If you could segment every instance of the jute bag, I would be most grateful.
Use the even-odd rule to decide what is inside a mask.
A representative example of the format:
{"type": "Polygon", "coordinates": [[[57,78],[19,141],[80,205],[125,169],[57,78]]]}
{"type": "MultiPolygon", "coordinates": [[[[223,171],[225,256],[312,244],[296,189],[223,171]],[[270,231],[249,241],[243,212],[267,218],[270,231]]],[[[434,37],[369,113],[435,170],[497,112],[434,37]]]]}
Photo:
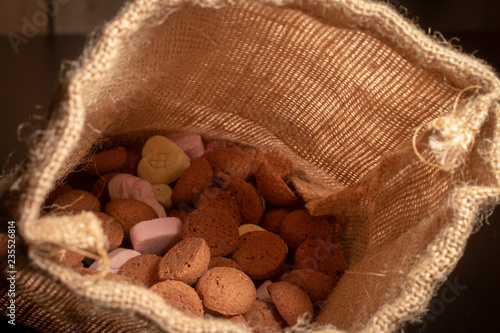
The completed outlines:
{"type": "MultiPolygon", "coordinates": [[[[3,179],[3,200],[10,205],[18,234],[16,272],[16,319],[37,329],[53,332],[239,332],[244,329],[219,319],[191,318],[165,304],[160,297],[143,288],[93,277],[84,277],[50,257],[55,248],[77,249],[106,259],[105,242],[99,221],[90,212],[70,217],[37,217],[46,193],[91,152],[100,146],[135,141],[170,130],[194,132],[209,138],[225,139],[258,147],[269,147],[289,155],[299,170],[292,184],[306,198],[308,210],[317,215],[334,215],[343,222],[343,241],[350,266],[313,325],[302,322],[294,330],[322,332],[388,332],[400,328],[405,322],[419,320],[437,288],[447,277],[463,253],[467,238],[500,197],[500,106],[500,81],[486,64],[435,41],[384,4],[363,0],[292,1],[138,0],[127,5],[91,42],[78,62],[67,73],[63,88],[45,129],[32,144],[29,157],[18,172],[3,179]]],[[[2,281],[2,311],[9,303],[5,277],[2,281]]]]}

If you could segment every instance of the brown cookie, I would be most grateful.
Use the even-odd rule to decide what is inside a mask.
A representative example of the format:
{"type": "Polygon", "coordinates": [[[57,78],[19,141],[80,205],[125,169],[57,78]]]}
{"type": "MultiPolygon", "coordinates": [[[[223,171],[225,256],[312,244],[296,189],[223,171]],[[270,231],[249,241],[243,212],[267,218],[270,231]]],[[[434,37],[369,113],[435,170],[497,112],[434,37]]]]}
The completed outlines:
{"type": "Polygon", "coordinates": [[[174,245],[164,256],[159,263],[158,276],[160,280],[176,280],[181,281],[190,285],[196,282],[199,277],[207,270],[210,259],[210,250],[205,240],[201,238],[191,237],[192,238],[187,238],[174,245]]]}
{"type": "Polygon", "coordinates": [[[105,150],[95,153],[84,167],[84,169],[88,174],[95,175],[101,175],[112,172],[118,172],[122,168],[125,163],[127,156],[125,148],[120,146],[105,150]]]}
{"type": "Polygon", "coordinates": [[[108,239],[108,246],[109,244],[108,252],[109,252],[119,247],[123,241],[124,237],[124,233],[123,228],[113,217],[107,214],[100,212],[93,212],[101,221],[104,232],[108,239]]]}
{"type": "Polygon", "coordinates": [[[347,263],[344,257],[343,249],[339,246],[320,239],[308,239],[299,246],[296,251],[294,260],[294,264],[301,269],[310,269],[319,271],[337,280],[344,272],[347,267],[347,263]]]}
{"type": "Polygon", "coordinates": [[[238,206],[241,217],[241,224],[259,224],[264,213],[264,209],[262,199],[255,187],[241,179],[233,179],[221,185],[223,189],[229,192],[236,202],[238,206]]]}
{"type": "Polygon", "coordinates": [[[211,166],[205,158],[201,157],[192,161],[190,166],[188,167],[177,181],[171,195],[172,204],[176,206],[184,205],[193,207],[199,194],[206,188],[212,185],[213,179],[213,172],[211,166]]]}
{"type": "Polygon", "coordinates": [[[82,261],[85,257],[84,255],[68,250],[63,249],[63,250],[58,251],[57,255],[59,260],[60,261],[64,263],[66,265],[72,267],[83,267],[83,265],[82,261]]]}
{"type": "Polygon", "coordinates": [[[212,257],[228,255],[230,253],[235,249],[238,243],[239,236],[238,227],[238,223],[232,218],[230,214],[225,211],[209,207],[196,209],[187,217],[183,225],[183,238],[198,237],[204,238],[210,249],[210,253],[212,257]]]}
{"type": "Polygon", "coordinates": [[[159,256],[151,254],[144,254],[142,255],[136,256],[130,259],[121,266],[117,274],[128,276],[133,282],[146,286],[148,288],[161,281],[158,276],[158,271],[159,263],[162,258],[159,256]]]}
{"type": "Polygon", "coordinates": [[[313,313],[314,313],[312,303],[307,294],[301,289],[295,285],[287,282],[277,282],[268,286],[268,290],[271,296],[273,303],[283,319],[286,321],[289,326],[294,326],[300,318],[308,319],[312,319],[313,313]]]}
{"type": "Polygon", "coordinates": [[[278,272],[285,261],[287,252],[285,242],[277,235],[267,231],[254,231],[243,234],[239,239],[238,245],[232,255],[233,260],[237,262],[243,269],[243,271],[253,279],[266,279],[271,277],[278,272]]]}
{"type": "Polygon", "coordinates": [[[144,202],[140,200],[125,198],[111,200],[105,207],[105,212],[116,220],[123,228],[125,235],[125,239],[129,239],[130,229],[139,222],[158,218],[157,214],[153,208],[144,202]]]}
{"type": "Polygon", "coordinates": [[[318,302],[325,301],[336,284],[338,280],[318,271],[307,269],[295,270],[280,277],[280,281],[292,283],[306,292],[313,304],[318,302]]]}
{"type": "Polygon", "coordinates": [[[211,207],[216,209],[223,210],[230,214],[236,222],[240,225],[241,223],[241,218],[239,209],[238,204],[234,198],[227,192],[223,189],[214,187],[210,187],[205,189],[200,195],[196,203],[196,208],[199,209],[200,208],[211,207]]]}
{"type": "Polygon", "coordinates": [[[277,209],[268,210],[263,216],[261,221],[260,226],[269,231],[274,233],[279,234],[279,230],[282,222],[286,215],[287,215],[291,212],[290,211],[284,208],[275,208],[277,209]]]}
{"type": "MultiPolygon", "coordinates": [[[[127,282],[132,283],[132,280],[128,277],[124,275],[121,275],[113,273],[107,273],[105,277],[104,278],[108,280],[122,282],[127,282]]],[[[82,267],[77,267],[79,268],[75,268],[80,274],[85,275],[95,275],[99,273],[100,273],[100,271],[88,268],[82,267]]]]}
{"type": "Polygon", "coordinates": [[[73,188],[72,186],[66,183],[61,183],[52,189],[47,196],[45,200],[45,204],[46,206],[50,206],[55,200],[56,199],[64,193],[74,189],[73,188]]]}
{"type": "Polygon", "coordinates": [[[228,258],[222,257],[215,257],[211,258],[207,269],[211,269],[215,267],[231,267],[243,271],[242,267],[233,260],[228,258]]]}
{"type": "Polygon", "coordinates": [[[119,174],[118,172],[114,172],[112,173],[108,173],[101,176],[96,180],[92,186],[91,191],[92,194],[98,199],[101,204],[101,207],[103,207],[109,202],[110,198],[108,190],[108,184],[111,179],[115,176],[119,174]]]}
{"type": "Polygon", "coordinates": [[[279,235],[291,249],[295,249],[307,239],[314,239],[318,238],[326,240],[330,234],[331,230],[330,225],[325,217],[318,217],[310,215],[306,209],[300,209],[291,212],[284,218],[280,226],[279,235]]]}
{"type": "Polygon", "coordinates": [[[152,286],[151,290],[162,296],[167,303],[181,311],[187,314],[202,317],[204,313],[201,299],[193,288],[181,281],[167,280],[158,283],[152,286]]]}
{"type": "Polygon", "coordinates": [[[241,271],[230,267],[215,267],[204,274],[197,283],[195,288],[202,300],[204,306],[209,309],[224,315],[235,315],[242,314],[248,311],[256,299],[256,289],[251,279],[241,271]]]}
{"type": "Polygon", "coordinates": [[[205,155],[206,160],[209,162],[216,178],[221,183],[228,181],[231,179],[237,178],[245,180],[250,177],[252,170],[252,163],[254,156],[253,154],[246,153],[236,148],[219,148],[212,150],[205,155]]]}
{"type": "Polygon", "coordinates": [[[234,323],[247,328],[251,328],[250,327],[248,323],[242,315],[237,315],[235,316],[225,316],[224,318],[234,323]]]}
{"type": "Polygon", "coordinates": [[[262,161],[266,161],[270,166],[281,178],[285,180],[289,178],[293,174],[294,170],[294,166],[292,161],[282,153],[274,150],[268,149],[256,149],[256,154],[255,159],[253,165],[254,173],[256,171],[262,161]]]}
{"type": "Polygon", "coordinates": [[[246,320],[255,333],[273,333],[282,332],[282,328],[285,326],[283,320],[280,316],[276,309],[266,302],[260,300],[256,300],[253,304],[249,311],[248,311],[242,315],[246,320]]]}
{"type": "Polygon", "coordinates": [[[142,147],[139,151],[135,149],[128,147],[124,147],[126,152],[126,159],[124,163],[124,164],[120,170],[121,173],[125,173],[130,174],[136,176],[137,174],[137,166],[139,162],[142,157],[140,151],[141,153],[142,147]]]}
{"type": "Polygon", "coordinates": [[[84,211],[101,211],[101,206],[99,202],[95,196],[88,192],[83,190],[70,190],[63,193],[58,197],[54,201],[51,207],[50,212],[52,214],[61,214],[78,213],[84,211]]]}
{"type": "Polygon", "coordinates": [[[256,171],[255,176],[257,187],[262,195],[266,200],[274,205],[281,207],[289,206],[295,203],[298,199],[297,197],[283,180],[272,168],[266,161],[262,161],[256,171]]]}

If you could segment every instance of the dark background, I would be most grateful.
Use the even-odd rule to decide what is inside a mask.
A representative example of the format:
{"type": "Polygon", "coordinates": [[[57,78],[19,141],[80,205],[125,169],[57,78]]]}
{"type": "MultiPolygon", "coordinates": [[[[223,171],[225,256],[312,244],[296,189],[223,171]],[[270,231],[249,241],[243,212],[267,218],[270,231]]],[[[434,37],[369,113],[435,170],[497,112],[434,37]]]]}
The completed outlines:
{"type": "MultiPolygon", "coordinates": [[[[0,131],[0,165],[6,172],[26,156],[26,140],[46,113],[57,86],[59,72],[65,61],[74,60],[81,54],[86,36],[34,36],[15,53],[6,37],[0,35],[0,108],[1,112],[0,131]]],[[[407,326],[401,331],[408,332],[500,332],[500,245],[500,209],[497,208],[480,230],[470,237],[465,253],[454,271],[429,305],[429,310],[422,323],[407,326]]],[[[463,51],[482,59],[498,70],[500,69],[500,0],[395,0],[390,2],[397,10],[413,20],[423,29],[432,34],[438,31],[448,40],[454,37],[459,38],[452,43],[461,46],[463,51]]],[[[4,319],[1,323],[3,332],[33,332],[18,324],[14,327],[5,324],[4,319]]]]}

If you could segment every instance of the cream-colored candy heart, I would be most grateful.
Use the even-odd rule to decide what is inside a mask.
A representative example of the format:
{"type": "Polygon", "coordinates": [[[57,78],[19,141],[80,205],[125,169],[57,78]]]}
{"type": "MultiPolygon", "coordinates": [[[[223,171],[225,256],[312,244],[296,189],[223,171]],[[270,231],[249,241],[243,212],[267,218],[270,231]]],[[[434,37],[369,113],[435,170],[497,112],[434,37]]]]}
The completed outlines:
{"type": "Polygon", "coordinates": [[[171,187],[169,185],[165,184],[154,184],[152,186],[155,197],[158,202],[165,207],[170,208],[172,207],[171,197],[172,191],[171,187]]]}
{"type": "Polygon", "coordinates": [[[172,182],[181,176],[181,174],[190,166],[190,159],[178,146],[166,137],[157,135],[147,140],[142,150],[142,158],[139,163],[137,169],[137,173],[139,177],[149,181],[152,184],[167,184],[172,182]]]}

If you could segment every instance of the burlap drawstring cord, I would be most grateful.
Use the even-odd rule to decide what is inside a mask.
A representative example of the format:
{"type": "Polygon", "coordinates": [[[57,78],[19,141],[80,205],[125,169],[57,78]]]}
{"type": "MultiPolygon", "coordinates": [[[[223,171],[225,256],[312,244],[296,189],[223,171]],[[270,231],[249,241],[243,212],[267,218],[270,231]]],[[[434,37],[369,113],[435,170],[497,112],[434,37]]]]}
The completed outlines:
{"type": "MultiPolygon", "coordinates": [[[[479,128],[469,128],[468,124],[464,123],[460,118],[456,117],[458,103],[462,94],[469,90],[475,89],[479,90],[483,88],[478,85],[474,85],[462,89],[456,97],[455,100],[452,111],[450,114],[443,117],[437,118],[429,122],[419,125],[415,130],[412,139],[412,143],[414,151],[418,158],[424,163],[433,167],[447,171],[452,171],[461,165],[461,157],[470,151],[474,145],[475,137],[479,132],[479,128]],[[451,152],[451,158],[446,158],[442,159],[442,164],[433,163],[425,159],[418,150],[417,145],[417,139],[418,133],[425,127],[426,132],[427,130],[447,131],[451,128],[455,128],[453,135],[450,134],[445,136],[441,141],[449,141],[453,142],[452,148],[457,151],[451,152]],[[463,149],[458,149],[455,142],[460,141],[461,143],[458,147],[463,149]],[[464,136],[464,138],[457,138],[457,135],[464,136]]],[[[438,139],[434,139],[436,143],[433,145],[437,145],[438,139]]]]}

